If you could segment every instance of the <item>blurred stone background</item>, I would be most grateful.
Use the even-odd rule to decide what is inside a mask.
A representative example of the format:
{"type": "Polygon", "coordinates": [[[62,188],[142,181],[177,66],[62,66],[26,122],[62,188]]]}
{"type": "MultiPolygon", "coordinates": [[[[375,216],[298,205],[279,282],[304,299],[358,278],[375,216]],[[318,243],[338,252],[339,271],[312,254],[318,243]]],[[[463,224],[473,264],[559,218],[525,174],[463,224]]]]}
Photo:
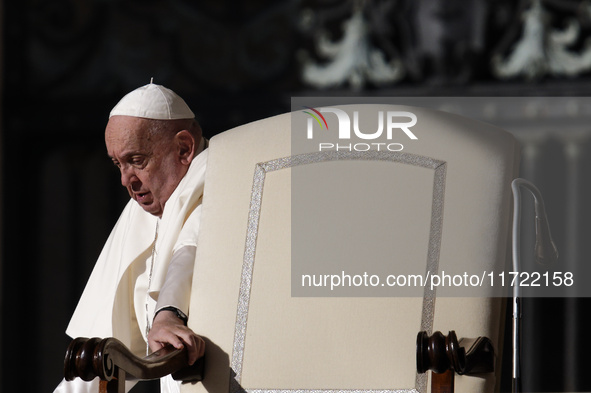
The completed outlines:
{"type": "MultiPolygon", "coordinates": [[[[454,97],[585,97],[591,90],[591,2],[584,0],[299,0],[25,0],[1,1],[0,82],[1,233],[0,246],[0,392],[50,392],[62,378],[62,358],[70,339],[63,333],[99,251],[127,198],[104,148],[103,134],[110,109],[126,93],[151,81],[174,89],[192,106],[207,136],[258,119],[289,111],[291,96],[454,97]]],[[[573,131],[552,123],[542,129],[511,129],[524,144],[522,176],[534,181],[545,195],[552,228],[565,265],[573,271],[591,257],[591,208],[585,205],[591,196],[591,130],[573,131]]],[[[583,340],[585,315],[591,303],[585,298],[526,299],[524,307],[523,380],[525,392],[591,391],[591,382],[585,377],[591,345],[583,340]]],[[[578,118],[576,104],[557,110],[557,118],[578,118]]],[[[503,391],[510,391],[508,368],[503,379],[503,391]]],[[[516,109],[535,117],[536,108],[525,107],[516,109]]],[[[525,228],[524,241],[531,243],[531,228],[525,228]]],[[[135,390],[154,391],[153,385],[135,390]]],[[[506,366],[511,360],[506,346],[506,366]]]]}

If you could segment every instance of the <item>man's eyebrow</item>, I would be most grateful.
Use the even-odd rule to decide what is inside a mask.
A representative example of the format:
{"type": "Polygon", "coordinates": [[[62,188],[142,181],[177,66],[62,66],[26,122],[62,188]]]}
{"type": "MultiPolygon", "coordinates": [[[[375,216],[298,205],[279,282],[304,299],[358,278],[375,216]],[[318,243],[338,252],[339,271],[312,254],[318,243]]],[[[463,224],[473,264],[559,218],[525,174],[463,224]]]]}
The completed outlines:
{"type": "MultiPolygon", "coordinates": [[[[124,152],[124,153],[120,155],[121,159],[127,159],[134,156],[145,156],[149,155],[147,153],[135,150],[134,151],[124,152]]],[[[109,158],[115,161],[117,159],[109,154],[107,154],[109,158]]]]}
{"type": "Polygon", "coordinates": [[[119,160],[118,160],[115,158],[109,155],[110,156],[108,156],[111,161],[113,165],[119,166],[120,165],[119,160]]]}

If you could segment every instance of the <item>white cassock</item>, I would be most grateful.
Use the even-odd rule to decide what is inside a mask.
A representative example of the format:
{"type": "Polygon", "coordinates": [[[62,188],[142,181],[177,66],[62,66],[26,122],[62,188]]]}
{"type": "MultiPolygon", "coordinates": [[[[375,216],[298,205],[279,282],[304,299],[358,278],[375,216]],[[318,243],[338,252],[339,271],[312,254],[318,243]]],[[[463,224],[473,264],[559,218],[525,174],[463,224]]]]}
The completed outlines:
{"type": "MultiPolygon", "coordinates": [[[[155,312],[164,307],[173,306],[188,315],[193,270],[201,210],[206,164],[208,151],[204,150],[193,160],[187,173],[167,201],[161,219],[146,212],[133,200],[128,203],[111,233],[100,255],[66,331],[70,337],[116,337],[138,356],[145,356],[147,348],[147,333],[155,312]]],[[[98,379],[88,383],[77,378],[70,382],[62,381],[53,393],[77,392],[98,392],[98,379]]],[[[179,390],[179,384],[169,376],[161,381],[161,391],[171,393],[179,390]]],[[[127,390],[131,389],[134,383],[127,383],[127,390]]]]}

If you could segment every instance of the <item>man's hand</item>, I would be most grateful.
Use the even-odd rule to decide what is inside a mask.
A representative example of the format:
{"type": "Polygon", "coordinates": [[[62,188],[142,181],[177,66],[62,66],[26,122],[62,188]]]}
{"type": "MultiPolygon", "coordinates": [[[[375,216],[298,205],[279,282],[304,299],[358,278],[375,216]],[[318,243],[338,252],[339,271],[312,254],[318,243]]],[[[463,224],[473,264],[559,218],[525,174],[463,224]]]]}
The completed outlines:
{"type": "Polygon", "coordinates": [[[152,327],[148,334],[148,342],[152,351],[156,351],[169,344],[180,350],[184,345],[188,351],[189,365],[193,365],[196,360],[204,355],[205,343],[203,339],[194,333],[191,329],[184,325],[183,321],[177,317],[174,312],[167,310],[163,310],[158,313],[154,319],[152,327]]]}

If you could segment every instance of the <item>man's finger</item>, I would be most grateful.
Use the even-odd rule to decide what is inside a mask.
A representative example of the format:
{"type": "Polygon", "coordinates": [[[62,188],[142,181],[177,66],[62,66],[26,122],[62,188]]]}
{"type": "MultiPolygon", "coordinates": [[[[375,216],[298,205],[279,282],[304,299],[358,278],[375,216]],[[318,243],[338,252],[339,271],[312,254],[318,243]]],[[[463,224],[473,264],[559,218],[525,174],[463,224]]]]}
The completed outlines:
{"type": "Polygon", "coordinates": [[[190,336],[186,338],[187,341],[185,345],[187,349],[188,353],[188,361],[189,365],[191,365],[196,361],[197,357],[197,349],[196,345],[195,336],[194,335],[190,335],[190,336]]]}
{"type": "Polygon", "coordinates": [[[165,330],[161,330],[159,333],[149,337],[149,341],[152,341],[156,343],[160,344],[160,347],[165,346],[163,345],[169,344],[173,346],[178,349],[182,348],[184,344],[183,343],[182,337],[180,337],[176,334],[170,331],[165,330]]]}
{"type": "Polygon", "coordinates": [[[198,358],[203,357],[205,353],[205,342],[202,337],[198,336],[195,338],[198,340],[199,348],[198,354],[198,358]]]}
{"type": "Polygon", "coordinates": [[[194,364],[197,360],[198,359],[204,355],[205,345],[204,341],[203,340],[200,336],[194,335],[193,338],[193,345],[191,349],[190,347],[189,354],[189,363],[190,365],[194,364]]]}
{"type": "Polygon", "coordinates": [[[164,345],[163,344],[153,340],[149,340],[149,346],[153,353],[163,348],[164,345]]]}

